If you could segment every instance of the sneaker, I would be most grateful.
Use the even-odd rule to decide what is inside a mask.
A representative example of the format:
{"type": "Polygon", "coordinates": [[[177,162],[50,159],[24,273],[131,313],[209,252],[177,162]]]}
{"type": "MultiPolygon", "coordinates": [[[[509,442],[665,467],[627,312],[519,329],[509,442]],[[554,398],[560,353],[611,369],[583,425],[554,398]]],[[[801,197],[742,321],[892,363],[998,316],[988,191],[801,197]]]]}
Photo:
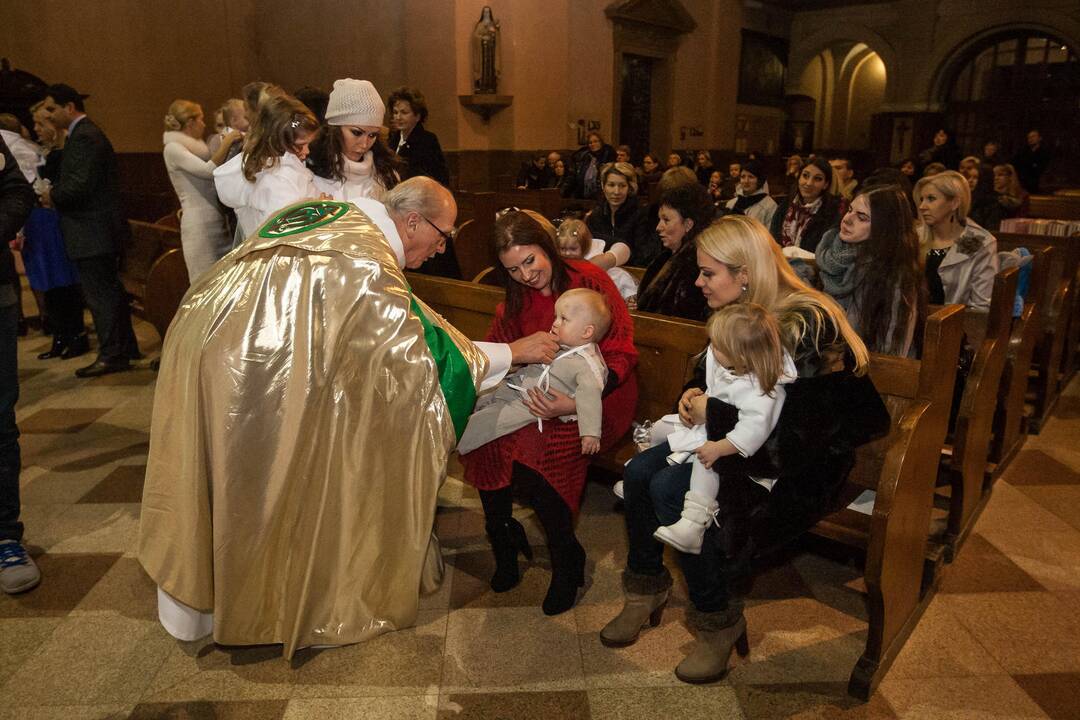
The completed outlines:
{"type": "Polygon", "coordinates": [[[28,591],[39,585],[41,578],[41,573],[33,559],[29,556],[21,543],[15,540],[0,541],[0,589],[9,594],[15,594],[28,591]]]}

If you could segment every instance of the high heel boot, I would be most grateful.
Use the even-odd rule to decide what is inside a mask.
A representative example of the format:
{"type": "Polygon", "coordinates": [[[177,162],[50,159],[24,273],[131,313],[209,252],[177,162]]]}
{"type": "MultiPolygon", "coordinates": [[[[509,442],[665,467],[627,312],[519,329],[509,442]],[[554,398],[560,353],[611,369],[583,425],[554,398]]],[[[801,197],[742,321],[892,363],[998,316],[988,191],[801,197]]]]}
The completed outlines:
{"type": "Polygon", "coordinates": [[[503,520],[487,521],[485,525],[488,537],[492,547],[496,562],[496,569],[489,584],[495,593],[507,592],[520,583],[520,575],[518,563],[518,552],[522,553],[528,560],[532,560],[533,554],[524,529],[519,522],[512,518],[503,520]]]}
{"type": "Polygon", "coordinates": [[[517,558],[519,551],[531,561],[533,554],[523,527],[512,517],[513,497],[511,487],[491,491],[481,490],[479,493],[485,516],[485,528],[492,547],[496,563],[496,569],[491,579],[490,584],[493,591],[499,593],[509,591],[521,581],[517,558]]]}
{"type": "Polygon", "coordinates": [[[602,644],[609,647],[623,647],[633,644],[638,639],[641,629],[646,626],[656,627],[660,624],[672,582],[671,574],[665,568],[661,574],[656,576],[642,575],[626,569],[623,574],[624,602],[623,610],[600,631],[600,639],[602,644]]]}
{"type": "Polygon", "coordinates": [[[575,605],[578,589],[585,584],[584,573],[587,555],[575,536],[572,514],[567,504],[554,488],[539,473],[517,465],[519,482],[531,500],[534,510],[547,538],[552,570],[552,578],[542,606],[545,615],[557,615],[570,609],[575,605]]]}
{"type": "Polygon", "coordinates": [[[741,609],[730,608],[725,611],[704,613],[691,608],[686,617],[695,635],[695,642],[690,652],[675,669],[675,676],[685,683],[702,684],[715,682],[727,675],[730,656],[733,647],[742,658],[750,654],[746,631],[746,622],[741,609]]]}

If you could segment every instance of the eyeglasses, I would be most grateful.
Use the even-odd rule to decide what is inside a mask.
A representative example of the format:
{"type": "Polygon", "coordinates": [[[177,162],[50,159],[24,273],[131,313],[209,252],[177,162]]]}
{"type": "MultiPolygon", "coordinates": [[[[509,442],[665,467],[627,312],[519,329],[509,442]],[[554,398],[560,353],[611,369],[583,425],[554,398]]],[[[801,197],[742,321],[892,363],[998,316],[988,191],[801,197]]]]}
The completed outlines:
{"type": "Polygon", "coordinates": [[[424,220],[435,229],[447,244],[451,244],[458,233],[459,229],[455,227],[448,231],[443,230],[436,225],[425,216],[421,215],[424,220]]]}

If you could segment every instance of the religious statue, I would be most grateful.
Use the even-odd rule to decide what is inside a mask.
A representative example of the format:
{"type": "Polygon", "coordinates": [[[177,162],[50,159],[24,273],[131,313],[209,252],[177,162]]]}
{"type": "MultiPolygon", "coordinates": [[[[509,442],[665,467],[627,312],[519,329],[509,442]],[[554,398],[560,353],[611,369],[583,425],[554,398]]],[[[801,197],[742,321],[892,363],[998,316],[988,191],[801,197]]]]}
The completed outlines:
{"type": "Polygon", "coordinates": [[[475,93],[480,94],[496,94],[498,78],[501,72],[501,63],[499,43],[499,23],[493,19],[491,6],[483,6],[480,20],[474,28],[471,44],[472,66],[475,93]]]}

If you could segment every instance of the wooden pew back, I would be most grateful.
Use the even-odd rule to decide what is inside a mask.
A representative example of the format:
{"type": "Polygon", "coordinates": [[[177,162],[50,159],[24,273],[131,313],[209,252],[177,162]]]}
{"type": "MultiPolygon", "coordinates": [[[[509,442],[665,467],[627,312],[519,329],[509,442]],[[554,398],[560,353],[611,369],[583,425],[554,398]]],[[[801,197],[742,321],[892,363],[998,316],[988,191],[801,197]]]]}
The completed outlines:
{"type": "Polygon", "coordinates": [[[121,257],[120,276],[125,289],[132,297],[132,310],[138,317],[146,317],[144,302],[148,277],[153,264],[167,250],[180,247],[180,234],[179,229],[136,220],[129,220],[130,236],[121,257]]]}
{"type": "Polygon", "coordinates": [[[1080,197],[1056,195],[1030,195],[1029,200],[1029,208],[1028,217],[1061,220],[1080,220],[1080,197]]]}

